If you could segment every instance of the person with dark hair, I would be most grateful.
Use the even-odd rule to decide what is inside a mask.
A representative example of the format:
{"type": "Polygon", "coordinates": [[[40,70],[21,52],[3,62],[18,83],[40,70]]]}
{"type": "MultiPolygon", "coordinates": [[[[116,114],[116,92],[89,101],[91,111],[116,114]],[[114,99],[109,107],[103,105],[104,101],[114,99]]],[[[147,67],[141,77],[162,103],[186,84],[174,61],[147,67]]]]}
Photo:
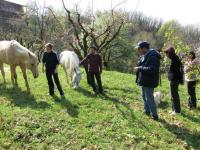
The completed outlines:
{"type": "Polygon", "coordinates": [[[99,94],[98,93],[95,82],[95,78],[96,78],[99,90],[99,93],[103,95],[105,95],[102,85],[101,77],[102,69],[102,59],[100,55],[99,53],[98,55],[97,48],[95,46],[91,46],[93,47],[90,47],[90,52],[80,63],[80,65],[87,64],[88,64],[88,68],[89,78],[90,82],[89,83],[92,87],[95,94],[99,94]]]}
{"type": "Polygon", "coordinates": [[[140,86],[141,86],[142,91],[142,95],[144,103],[144,113],[149,116],[151,113],[154,120],[158,120],[157,106],[156,105],[153,94],[154,92],[154,88],[156,88],[158,86],[159,82],[159,75],[160,61],[161,57],[158,51],[151,49],[150,50],[150,45],[148,42],[144,41],[143,42],[139,42],[137,48],[141,56],[139,59],[138,64],[138,66],[134,68],[136,72],[136,83],[140,86]]]}
{"type": "Polygon", "coordinates": [[[172,104],[172,111],[171,115],[176,115],[174,114],[179,113],[181,112],[180,99],[178,91],[179,84],[183,84],[184,82],[183,76],[182,65],[181,61],[177,55],[176,56],[175,49],[172,47],[168,47],[170,48],[165,49],[165,51],[164,51],[167,57],[171,60],[171,64],[168,73],[168,78],[170,82],[170,88],[172,104]]]}
{"type": "Polygon", "coordinates": [[[187,89],[189,97],[188,100],[188,105],[190,109],[193,109],[197,107],[196,98],[196,84],[199,72],[198,68],[198,64],[199,64],[196,58],[195,52],[191,51],[187,54],[186,58],[187,56],[184,66],[185,80],[187,84],[187,89]]]}
{"type": "Polygon", "coordinates": [[[42,66],[42,72],[46,71],[47,82],[48,80],[49,91],[49,95],[54,96],[54,84],[52,78],[53,75],[54,81],[59,91],[61,96],[63,97],[64,95],[64,93],[60,84],[60,81],[59,80],[57,68],[59,64],[59,61],[57,55],[53,50],[53,44],[49,43],[48,43],[45,45],[46,51],[43,56],[42,61],[43,65],[42,66]],[[47,69],[44,69],[44,65],[45,67],[47,69]]]}

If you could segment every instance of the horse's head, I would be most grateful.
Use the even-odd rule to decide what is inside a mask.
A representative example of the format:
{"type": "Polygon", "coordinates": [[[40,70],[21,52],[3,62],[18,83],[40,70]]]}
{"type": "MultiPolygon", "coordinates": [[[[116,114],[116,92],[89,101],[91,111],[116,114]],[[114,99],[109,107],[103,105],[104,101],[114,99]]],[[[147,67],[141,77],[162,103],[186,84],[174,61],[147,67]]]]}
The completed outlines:
{"type": "Polygon", "coordinates": [[[79,69],[75,69],[72,82],[73,87],[75,90],[78,86],[79,88],[79,84],[82,77],[80,76],[82,76],[80,70],[79,69]]]}
{"type": "Polygon", "coordinates": [[[31,71],[33,75],[34,78],[37,78],[39,76],[38,69],[38,59],[35,54],[29,52],[28,55],[29,53],[29,60],[28,67],[31,71]]]}

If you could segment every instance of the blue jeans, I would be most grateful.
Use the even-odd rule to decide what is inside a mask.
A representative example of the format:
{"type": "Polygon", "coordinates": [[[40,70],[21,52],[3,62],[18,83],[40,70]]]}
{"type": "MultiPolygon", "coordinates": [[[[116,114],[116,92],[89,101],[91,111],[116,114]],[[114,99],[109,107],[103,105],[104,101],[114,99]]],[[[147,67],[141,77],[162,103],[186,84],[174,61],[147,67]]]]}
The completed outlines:
{"type": "Polygon", "coordinates": [[[153,94],[154,92],[154,88],[146,87],[142,86],[142,95],[144,103],[144,107],[145,113],[149,115],[150,115],[151,113],[154,118],[158,117],[156,103],[155,103],[153,94]]]}

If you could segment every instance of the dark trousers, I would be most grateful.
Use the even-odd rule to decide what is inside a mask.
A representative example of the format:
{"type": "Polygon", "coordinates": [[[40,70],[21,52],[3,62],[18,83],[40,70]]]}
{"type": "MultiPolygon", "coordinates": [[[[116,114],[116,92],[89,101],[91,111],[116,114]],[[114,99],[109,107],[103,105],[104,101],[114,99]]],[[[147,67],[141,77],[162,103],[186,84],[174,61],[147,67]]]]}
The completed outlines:
{"type": "Polygon", "coordinates": [[[100,72],[89,72],[90,83],[92,87],[94,92],[97,92],[97,90],[95,82],[95,77],[98,85],[98,86],[100,94],[101,93],[103,93],[103,89],[102,85],[100,72]]]}
{"type": "Polygon", "coordinates": [[[54,85],[52,77],[53,75],[54,81],[59,91],[60,95],[63,95],[64,94],[61,86],[60,83],[58,76],[58,73],[56,73],[53,71],[46,71],[46,75],[48,83],[49,89],[49,94],[52,95],[54,94],[54,85]]]}
{"type": "Polygon", "coordinates": [[[90,86],[91,85],[90,82],[90,77],[89,72],[87,67],[85,67],[85,70],[87,78],[87,82],[90,86]]]}
{"type": "Polygon", "coordinates": [[[172,110],[176,112],[176,113],[180,113],[181,112],[180,99],[178,91],[179,81],[178,80],[176,81],[170,81],[170,90],[171,94],[172,106],[172,110]]]}
{"type": "Polygon", "coordinates": [[[187,84],[187,91],[189,96],[188,101],[188,106],[191,108],[196,108],[197,104],[196,103],[196,89],[195,91],[196,85],[196,81],[188,81],[187,84]]]}

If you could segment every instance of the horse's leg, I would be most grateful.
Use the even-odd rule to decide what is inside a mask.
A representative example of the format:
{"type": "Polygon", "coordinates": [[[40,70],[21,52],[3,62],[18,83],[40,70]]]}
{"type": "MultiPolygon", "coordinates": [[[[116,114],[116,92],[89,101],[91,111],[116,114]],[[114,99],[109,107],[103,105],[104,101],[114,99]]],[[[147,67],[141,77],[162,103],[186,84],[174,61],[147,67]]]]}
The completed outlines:
{"type": "Polygon", "coordinates": [[[0,68],[3,79],[4,83],[6,83],[5,77],[4,66],[3,68],[3,63],[0,63],[0,68]]]}
{"type": "Polygon", "coordinates": [[[18,86],[17,78],[16,67],[15,65],[13,69],[14,77],[14,81],[16,86],[18,86]]]}
{"type": "Polygon", "coordinates": [[[74,86],[72,81],[73,79],[73,74],[71,72],[70,76],[71,86],[74,86]]]}
{"type": "Polygon", "coordinates": [[[71,67],[68,71],[69,84],[70,86],[74,86],[72,85],[73,75],[71,67]]]}
{"type": "Polygon", "coordinates": [[[15,66],[14,65],[10,65],[11,76],[11,80],[14,87],[15,86],[14,79],[14,70],[15,66]]]}
{"type": "Polygon", "coordinates": [[[27,78],[26,71],[26,67],[23,63],[21,66],[20,64],[20,67],[22,71],[24,80],[25,80],[26,88],[27,88],[27,92],[30,93],[30,90],[27,78]]]}
{"type": "Polygon", "coordinates": [[[69,84],[69,74],[67,70],[65,70],[67,82],[68,86],[69,84]]]}
{"type": "Polygon", "coordinates": [[[73,77],[71,69],[69,72],[68,78],[69,76],[69,82],[70,86],[74,86],[72,84],[73,77]]]}

